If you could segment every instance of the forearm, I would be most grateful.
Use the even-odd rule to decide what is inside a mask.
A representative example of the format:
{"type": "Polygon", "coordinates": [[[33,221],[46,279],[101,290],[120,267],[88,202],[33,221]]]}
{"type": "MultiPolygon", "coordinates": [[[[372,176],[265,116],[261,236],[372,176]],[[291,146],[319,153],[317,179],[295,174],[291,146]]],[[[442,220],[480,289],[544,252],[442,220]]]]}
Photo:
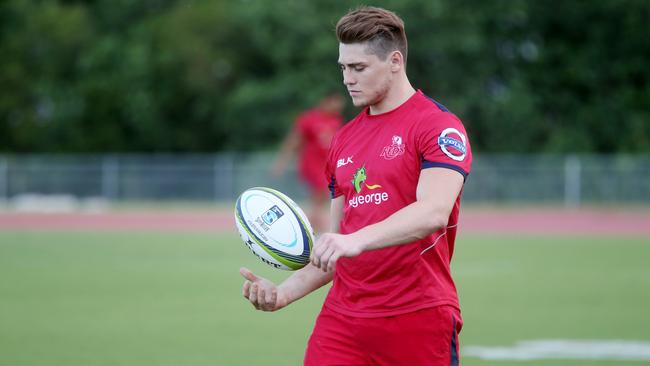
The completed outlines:
{"type": "Polygon", "coordinates": [[[412,242],[416,240],[422,239],[447,225],[449,211],[443,207],[436,207],[424,202],[417,201],[396,212],[384,220],[380,222],[365,227],[350,235],[350,240],[360,246],[362,251],[377,249],[389,246],[412,242]]]}
{"type": "Polygon", "coordinates": [[[325,272],[309,263],[307,266],[295,272],[278,286],[278,290],[284,292],[287,297],[288,304],[298,300],[301,298],[318,289],[331,281],[333,277],[333,272],[325,272]]]}

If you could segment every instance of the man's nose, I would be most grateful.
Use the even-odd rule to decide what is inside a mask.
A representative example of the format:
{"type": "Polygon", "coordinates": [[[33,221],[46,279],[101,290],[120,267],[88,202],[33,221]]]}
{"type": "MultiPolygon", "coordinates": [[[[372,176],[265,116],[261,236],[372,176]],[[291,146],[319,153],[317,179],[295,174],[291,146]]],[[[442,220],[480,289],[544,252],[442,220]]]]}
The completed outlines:
{"type": "Polygon", "coordinates": [[[343,73],[343,81],[344,85],[352,85],[356,83],[356,79],[353,77],[351,72],[347,70],[344,70],[343,73]]]}

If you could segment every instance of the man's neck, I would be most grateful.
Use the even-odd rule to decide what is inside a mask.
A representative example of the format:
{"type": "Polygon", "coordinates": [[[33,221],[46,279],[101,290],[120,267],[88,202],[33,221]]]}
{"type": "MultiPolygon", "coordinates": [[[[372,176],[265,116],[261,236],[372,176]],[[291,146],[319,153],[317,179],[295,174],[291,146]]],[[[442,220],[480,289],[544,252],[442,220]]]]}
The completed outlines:
{"type": "Polygon", "coordinates": [[[386,96],[378,103],[369,107],[369,111],[370,115],[383,114],[397,108],[407,101],[416,91],[411,85],[407,77],[405,75],[391,87],[386,96]]]}

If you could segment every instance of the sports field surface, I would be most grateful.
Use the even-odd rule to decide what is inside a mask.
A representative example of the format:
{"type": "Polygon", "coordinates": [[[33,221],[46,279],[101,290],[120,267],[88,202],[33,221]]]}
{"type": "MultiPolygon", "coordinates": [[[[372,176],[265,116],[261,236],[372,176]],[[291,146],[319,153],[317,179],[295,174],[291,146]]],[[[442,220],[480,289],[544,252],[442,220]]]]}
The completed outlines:
{"type": "MultiPolygon", "coordinates": [[[[0,364],[11,365],[300,365],[309,333],[327,289],[323,289],[277,313],[257,312],[241,296],[240,265],[277,281],[289,273],[268,268],[251,255],[238,238],[229,212],[171,212],[156,215],[135,212],[107,215],[62,215],[0,214],[0,364]],[[98,219],[111,216],[123,221],[121,225],[98,219]],[[74,216],[77,225],[63,224],[74,216]]],[[[563,211],[548,216],[548,210],[498,211],[480,209],[467,214],[460,230],[452,268],[457,282],[465,325],[461,334],[461,365],[595,365],[650,365],[650,340],[650,236],[648,211],[563,211]],[[510,218],[520,229],[505,233],[499,229],[510,218]],[[586,352],[562,353],[557,346],[579,348],[587,344],[586,352]],[[486,222],[472,224],[471,215],[495,222],[480,229],[486,222]],[[544,216],[561,217],[554,223],[539,224],[544,216]],[[609,346],[624,351],[601,355],[609,346]],[[526,350],[525,344],[533,344],[536,351],[526,350]],[[531,228],[523,231],[525,217],[531,228]]]]}

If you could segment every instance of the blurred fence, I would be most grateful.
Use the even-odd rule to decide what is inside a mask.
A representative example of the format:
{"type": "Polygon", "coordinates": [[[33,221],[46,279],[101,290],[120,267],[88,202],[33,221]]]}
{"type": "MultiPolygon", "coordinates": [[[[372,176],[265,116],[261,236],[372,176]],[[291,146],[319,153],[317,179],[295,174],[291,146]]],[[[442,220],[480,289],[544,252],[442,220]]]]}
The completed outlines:
{"type": "MultiPolygon", "coordinates": [[[[212,155],[106,155],[88,156],[66,155],[0,155],[0,199],[8,200],[26,194],[68,194],[80,198],[104,198],[110,201],[152,201],[163,200],[186,201],[233,201],[242,190],[252,186],[271,186],[283,191],[298,200],[305,199],[306,192],[293,170],[278,179],[268,174],[275,155],[265,153],[245,154],[225,153],[212,155]]],[[[549,155],[479,155],[475,159],[464,193],[464,203],[511,203],[562,204],[573,208],[586,203],[627,204],[650,204],[650,155],[573,155],[569,156],[549,155]]]]}

